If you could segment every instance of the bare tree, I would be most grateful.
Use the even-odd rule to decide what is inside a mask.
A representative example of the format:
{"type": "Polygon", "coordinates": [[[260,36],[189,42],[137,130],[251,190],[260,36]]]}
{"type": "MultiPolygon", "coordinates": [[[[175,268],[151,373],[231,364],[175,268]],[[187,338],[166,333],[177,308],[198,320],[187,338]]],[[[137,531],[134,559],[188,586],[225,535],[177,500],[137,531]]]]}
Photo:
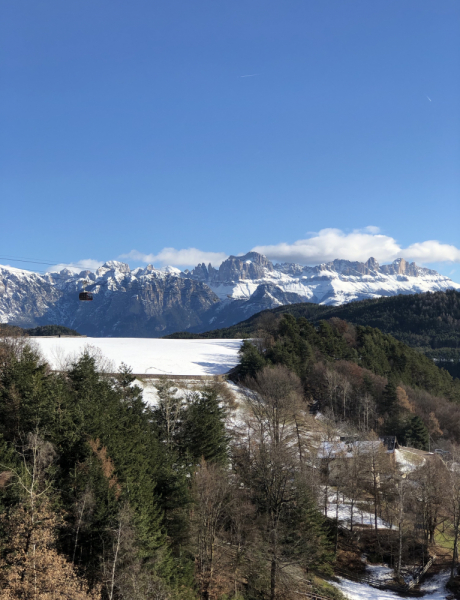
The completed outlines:
{"type": "Polygon", "coordinates": [[[159,399],[158,405],[154,411],[159,422],[163,427],[167,445],[171,447],[173,443],[176,432],[181,416],[184,400],[181,396],[177,394],[178,389],[171,380],[161,381],[155,385],[158,393],[159,399]]]}
{"type": "Polygon", "coordinates": [[[448,482],[448,472],[446,466],[438,456],[434,455],[426,460],[425,464],[414,472],[411,477],[415,484],[415,492],[411,495],[413,511],[417,517],[418,522],[422,524],[426,545],[435,543],[435,532],[444,512],[446,486],[448,482]]]}
{"type": "MultiPolygon", "coordinates": [[[[246,485],[250,488],[253,501],[258,510],[257,522],[260,536],[268,562],[269,594],[270,600],[278,598],[280,586],[288,575],[287,567],[294,562],[298,564],[307,563],[306,548],[309,537],[308,529],[293,543],[285,545],[284,540],[287,535],[291,541],[295,539],[295,535],[287,533],[294,519],[294,514],[300,507],[300,493],[299,476],[302,472],[300,461],[302,454],[298,448],[298,431],[296,421],[302,414],[304,407],[302,400],[302,389],[299,378],[283,367],[266,368],[260,372],[256,378],[246,382],[249,388],[246,399],[249,411],[247,440],[239,448],[235,461],[246,485]]],[[[301,524],[299,520],[297,527],[298,531],[301,524]]]]}
{"type": "Polygon", "coordinates": [[[223,467],[202,461],[194,478],[193,493],[195,501],[192,516],[192,528],[196,559],[196,567],[200,590],[200,596],[202,600],[209,600],[211,589],[214,581],[218,559],[217,543],[225,524],[225,516],[228,506],[231,501],[229,475],[223,467]]]}
{"type": "Polygon", "coordinates": [[[337,415],[337,396],[340,384],[341,376],[333,369],[327,369],[325,373],[325,378],[327,389],[327,395],[329,403],[329,407],[332,412],[334,419],[337,415]]]}
{"type": "Polygon", "coordinates": [[[450,521],[454,538],[453,543],[453,551],[451,567],[451,577],[454,577],[456,568],[458,561],[458,548],[460,529],[460,448],[456,447],[452,449],[452,459],[448,464],[447,474],[448,472],[446,495],[446,508],[450,521]]]}
{"type": "Polygon", "coordinates": [[[344,421],[346,418],[347,406],[350,395],[352,390],[352,386],[348,379],[344,376],[341,376],[339,380],[339,387],[342,403],[342,417],[344,421]]]}
{"type": "Polygon", "coordinates": [[[296,416],[300,414],[304,407],[302,402],[303,392],[299,377],[283,366],[276,366],[272,368],[266,367],[253,379],[251,378],[245,381],[247,387],[246,397],[252,413],[259,425],[266,429],[272,443],[277,446],[285,442],[286,436],[293,437],[292,426],[295,421],[296,416]]]}
{"type": "Polygon", "coordinates": [[[367,432],[371,429],[370,423],[375,417],[376,410],[376,406],[374,398],[370,394],[366,392],[359,399],[360,413],[362,416],[362,425],[363,429],[367,432]]]}
{"type": "Polygon", "coordinates": [[[76,521],[75,528],[75,533],[74,546],[72,558],[72,564],[75,564],[76,552],[77,552],[79,537],[81,530],[89,526],[87,518],[92,515],[95,505],[95,498],[90,486],[87,486],[82,495],[80,496],[75,504],[74,511],[76,521]]]}
{"type": "Polygon", "coordinates": [[[363,474],[365,479],[365,485],[373,500],[374,524],[374,529],[378,539],[378,520],[381,507],[381,500],[383,491],[385,486],[388,482],[393,471],[390,458],[384,446],[376,436],[372,436],[367,443],[367,447],[365,453],[365,457],[363,474]]]}

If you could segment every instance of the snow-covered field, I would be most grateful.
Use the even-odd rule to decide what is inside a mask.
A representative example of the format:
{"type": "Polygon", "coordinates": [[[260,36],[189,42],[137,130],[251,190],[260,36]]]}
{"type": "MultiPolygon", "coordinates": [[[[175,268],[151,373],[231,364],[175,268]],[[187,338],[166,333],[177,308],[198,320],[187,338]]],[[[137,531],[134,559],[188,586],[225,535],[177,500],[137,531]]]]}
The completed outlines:
{"type": "Polygon", "coordinates": [[[242,340],[225,339],[195,340],[175,340],[152,338],[56,338],[37,337],[31,338],[41,351],[44,357],[54,369],[59,370],[63,368],[68,360],[76,357],[82,353],[87,346],[99,350],[106,359],[112,363],[115,372],[122,362],[130,366],[135,374],[155,374],[199,376],[204,375],[219,375],[227,372],[238,363],[238,352],[242,340]]]}

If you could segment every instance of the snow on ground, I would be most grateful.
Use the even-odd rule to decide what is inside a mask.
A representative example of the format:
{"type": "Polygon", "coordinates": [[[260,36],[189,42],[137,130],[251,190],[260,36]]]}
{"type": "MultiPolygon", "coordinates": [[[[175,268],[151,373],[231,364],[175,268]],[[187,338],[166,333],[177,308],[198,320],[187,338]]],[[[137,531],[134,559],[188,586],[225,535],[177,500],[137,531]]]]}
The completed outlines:
{"type": "MultiPolygon", "coordinates": [[[[349,499],[341,494],[339,494],[338,511],[338,518],[340,523],[345,527],[349,528],[351,524],[351,504],[349,499]]],[[[374,514],[365,510],[355,504],[353,508],[353,525],[365,525],[374,526],[374,514]]],[[[335,519],[337,514],[337,498],[336,493],[332,491],[328,494],[327,517],[335,519]]],[[[390,525],[378,516],[377,521],[377,527],[380,529],[389,529],[390,525]]]]}
{"type": "Polygon", "coordinates": [[[176,340],[153,338],[84,338],[80,337],[58,338],[37,337],[32,338],[41,351],[44,357],[54,369],[62,369],[68,359],[74,359],[83,352],[86,347],[96,348],[108,360],[114,365],[116,371],[122,362],[130,366],[134,374],[154,374],[199,376],[206,375],[219,375],[227,372],[238,363],[238,352],[242,340],[224,339],[176,340]]]}
{"type": "Polygon", "coordinates": [[[387,580],[392,578],[394,573],[393,569],[385,565],[374,565],[366,564],[366,574],[371,576],[376,579],[381,580],[387,580]]]}
{"type": "MultiPolygon", "coordinates": [[[[340,589],[349,600],[399,600],[404,596],[388,590],[381,590],[368,585],[355,582],[343,578],[339,578],[339,583],[333,584],[340,589]]],[[[449,578],[450,573],[446,571],[426,580],[421,586],[421,591],[424,593],[423,600],[444,600],[449,594],[445,586],[449,578]]]]}
{"type": "Polygon", "coordinates": [[[395,452],[396,461],[402,472],[409,473],[422,466],[426,461],[423,457],[411,451],[406,448],[396,449],[395,452]]]}
{"type": "Polygon", "coordinates": [[[423,598],[431,600],[443,600],[451,593],[447,591],[445,586],[450,577],[450,571],[444,571],[433,576],[422,583],[420,587],[424,594],[423,598]]]}

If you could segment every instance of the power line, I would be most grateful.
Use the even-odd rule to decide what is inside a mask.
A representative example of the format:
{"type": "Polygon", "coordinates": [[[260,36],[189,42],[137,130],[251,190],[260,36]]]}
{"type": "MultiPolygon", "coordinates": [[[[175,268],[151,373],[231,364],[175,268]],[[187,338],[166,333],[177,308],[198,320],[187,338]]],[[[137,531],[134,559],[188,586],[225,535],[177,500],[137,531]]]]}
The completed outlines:
{"type": "Polygon", "coordinates": [[[0,260],[6,260],[14,262],[18,262],[31,264],[35,264],[55,266],[62,265],[67,267],[80,268],[81,270],[85,270],[94,271],[98,269],[88,267],[84,268],[81,264],[60,262],[58,261],[54,262],[42,261],[38,261],[33,259],[19,258],[6,257],[0,256],[0,260]]]}

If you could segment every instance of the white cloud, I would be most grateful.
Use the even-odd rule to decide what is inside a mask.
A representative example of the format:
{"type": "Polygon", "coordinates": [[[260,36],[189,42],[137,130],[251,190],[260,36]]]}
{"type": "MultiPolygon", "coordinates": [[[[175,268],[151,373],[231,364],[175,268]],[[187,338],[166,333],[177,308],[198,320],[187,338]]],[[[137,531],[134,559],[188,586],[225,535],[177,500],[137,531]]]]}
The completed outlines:
{"type": "Polygon", "coordinates": [[[354,230],[357,232],[363,232],[367,233],[376,234],[380,233],[380,228],[376,226],[369,225],[361,230],[354,230]]]}
{"type": "Polygon", "coordinates": [[[347,234],[339,229],[324,229],[306,239],[299,240],[291,244],[281,243],[275,245],[257,246],[252,249],[265,255],[272,260],[282,262],[294,262],[313,265],[331,261],[337,258],[346,259],[354,261],[365,261],[370,257],[374,257],[380,262],[388,262],[400,257],[423,264],[437,262],[460,262],[460,250],[454,246],[431,240],[413,244],[404,249],[393,237],[379,233],[379,227],[371,226],[347,234]]]}
{"type": "Polygon", "coordinates": [[[144,254],[136,250],[133,250],[127,254],[123,254],[118,258],[126,259],[130,259],[146,263],[159,263],[163,265],[180,266],[195,266],[200,263],[211,264],[215,266],[219,265],[227,258],[227,254],[220,252],[208,252],[193,248],[184,249],[164,248],[157,254],[144,254]]]}
{"type": "MultiPolygon", "coordinates": [[[[292,262],[313,265],[331,261],[337,258],[363,262],[372,256],[381,263],[390,262],[399,257],[422,264],[447,262],[460,263],[460,248],[434,240],[429,240],[412,244],[404,248],[395,238],[381,233],[379,227],[371,225],[351,232],[345,232],[339,229],[329,228],[310,234],[308,238],[289,243],[282,243],[271,245],[260,245],[251,249],[264,255],[276,262],[292,262]]],[[[193,267],[200,263],[219,265],[229,256],[222,252],[208,252],[193,248],[182,249],[164,248],[157,253],[144,254],[136,250],[123,254],[118,258],[160,265],[169,265],[179,267],[193,267]]],[[[94,261],[98,266],[101,264],[94,261]]]]}
{"type": "Polygon", "coordinates": [[[59,272],[64,269],[68,269],[74,272],[78,273],[84,270],[89,270],[93,271],[98,269],[104,263],[93,259],[83,259],[73,263],[62,263],[55,265],[48,269],[47,268],[48,272],[59,272]]]}
{"type": "Polygon", "coordinates": [[[412,244],[406,249],[402,249],[401,256],[404,258],[420,262],[421,263],[444,262],[460,262],[460,249],[452,245],[443,244],[435,240],[430,240],[412,244]]]}

